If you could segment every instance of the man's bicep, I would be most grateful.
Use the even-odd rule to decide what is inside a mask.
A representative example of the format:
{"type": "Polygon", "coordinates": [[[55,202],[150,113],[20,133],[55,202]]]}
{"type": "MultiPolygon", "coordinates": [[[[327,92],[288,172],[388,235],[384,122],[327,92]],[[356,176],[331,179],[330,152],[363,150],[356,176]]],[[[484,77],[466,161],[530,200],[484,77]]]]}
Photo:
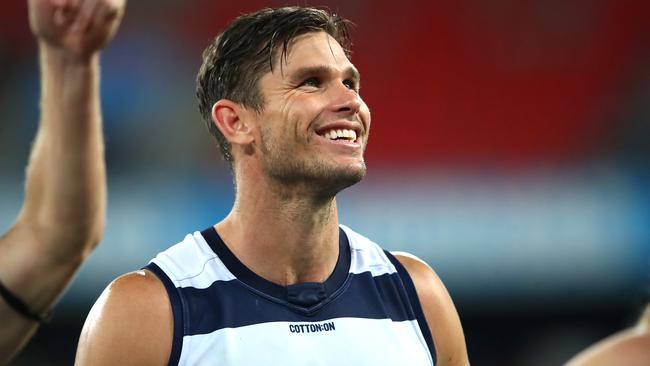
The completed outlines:
{"type": "Polygon", "coordinates": [[[436,350],[437,365],[444,366],[469,365],[465,340],[460,320],[454,305],[443,283],[431,268],[421,260],[412,255],[405,253],[393,253],[400,262],[406,269],[412,279],[433,339],[436,350]]]}
{"type": "Polygon", "coordinates": [[[147,271],[137,271],[118,278],[106,288],[89,313],[80,336],[75,365],[166,365],[171,351],[173,325],[170,305],[164,286],[153,274],[147,271]]]}

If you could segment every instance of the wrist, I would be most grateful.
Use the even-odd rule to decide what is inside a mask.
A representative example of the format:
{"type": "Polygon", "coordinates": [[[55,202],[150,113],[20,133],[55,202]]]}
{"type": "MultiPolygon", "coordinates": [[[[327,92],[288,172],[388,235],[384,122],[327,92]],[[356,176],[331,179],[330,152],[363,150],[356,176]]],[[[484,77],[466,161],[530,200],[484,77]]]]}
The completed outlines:
{"type": "Polygon", "coordinates": [[[39,40],[38,43],[41,62],[44,65],[50,65],[55,67],[68,68],[88,68],[93,66],[99,60],[99,51],[95,51],[87,54],[80,54],[55,45],[53,45],[44,40],[39,40]]]}

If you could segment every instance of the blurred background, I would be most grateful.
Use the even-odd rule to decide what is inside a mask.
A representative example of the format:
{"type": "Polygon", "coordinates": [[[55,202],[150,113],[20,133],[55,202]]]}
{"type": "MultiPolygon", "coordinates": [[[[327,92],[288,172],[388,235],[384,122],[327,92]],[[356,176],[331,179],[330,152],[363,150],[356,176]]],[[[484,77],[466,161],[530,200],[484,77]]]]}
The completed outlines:
{"type": "MultiPolygon", "coordinates": [[[[426,260],[445,282],[463,321],[471,361],[475,365],[558,365],[591,343],[633,323],[650,294],[650,8],[646,1],[565,1],[463,0],[451,1],[306,1],[299,4],[323,5],[355,22],[352,60],[362,72],[362,95],[373,113],[372,138],[367,152],[368,178],[339,196],[341,221],[392,250],[407,250],[426,260]]],[[[196,108],[193,87],[202,49],[234,16],[268,6],[296,5],[285,1],[130,0],[120,33],[102,56],[102,93],[109,174],[108,222],[105,239],[83,267],[57,307],[52,322],[42,328],[13,365],[72,365],[79,332],[91,305],[112,278],[143,266],[160,251],[181,240],[186,233],[205,228],[220,220],[231,208],[233,196],[231,177],[196,108]]],[[[38,119],[39,84],[36,47],[28,30],[25,1],[8,1],[0,8],[0,231],[9,227],[22,204],[24,171],[38,119]]]]}

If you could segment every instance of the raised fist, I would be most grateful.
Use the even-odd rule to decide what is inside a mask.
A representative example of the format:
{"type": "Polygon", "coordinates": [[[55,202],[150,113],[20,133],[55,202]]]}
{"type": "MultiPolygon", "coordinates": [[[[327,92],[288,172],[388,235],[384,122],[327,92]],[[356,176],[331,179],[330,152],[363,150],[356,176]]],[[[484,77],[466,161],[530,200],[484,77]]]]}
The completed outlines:
{"type": "Polygon", "coordinates": [[[74,57],[84,58],[103,48],[112,38],[116,31],[123,15],[125,6],[126,0],[28,0],[30,26],[37,39],[74,57]]]}

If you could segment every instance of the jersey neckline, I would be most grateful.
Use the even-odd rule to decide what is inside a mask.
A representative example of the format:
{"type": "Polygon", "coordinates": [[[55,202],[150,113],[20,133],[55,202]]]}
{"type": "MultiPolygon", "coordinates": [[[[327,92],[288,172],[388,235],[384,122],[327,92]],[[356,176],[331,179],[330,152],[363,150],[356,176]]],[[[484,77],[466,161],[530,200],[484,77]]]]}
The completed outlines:
{"type": "Polygon", "coordinates": [[[308,282],[285,286],[274,283],[260,276],[244,265],[234,254],[220,236],[215,228],[212,226],[200,232],[212,250],[220,259],[229,271],[240,281],[251,288],[284,303],[290,304],[294,307],[305,311],[313,309],[334,295],[345,283],[349,273],[351,258],[349,240],[344,230],[339,227],[339,252],[337,262],[331,275],[323,282],[308,282]]]}

